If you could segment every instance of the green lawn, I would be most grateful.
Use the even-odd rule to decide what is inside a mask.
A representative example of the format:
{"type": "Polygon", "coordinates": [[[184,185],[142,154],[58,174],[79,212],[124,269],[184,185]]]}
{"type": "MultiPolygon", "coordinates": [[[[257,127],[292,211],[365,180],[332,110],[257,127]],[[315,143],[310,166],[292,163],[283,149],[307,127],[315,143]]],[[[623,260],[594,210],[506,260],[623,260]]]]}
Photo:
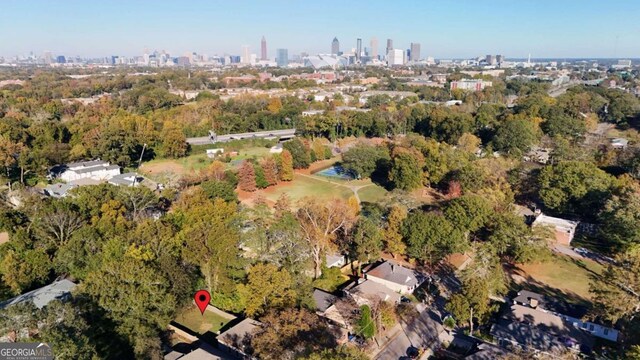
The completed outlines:
{"type": "Polygon", "coordinates": [[[358,191],[358,194],[362,202],[367,202],[374,203],[379,202],[384,199],[385,195],[387,194],[387,190],[380,186],[375,184],[371,185],[363,188],[358,191]]]}
{"type": "Polygon", "coordinates": [[[202,335],[209,331],[214,333],[221,329],[226,324],[232,320],[230,319],[226,319],[211,311],[205,311],[203,316],[197,307],[193,306],[186,309],[181,313],[177,317],[174,321],[194,332],[202,335]]]}
{"type": "Polygon", "coordinates": [[[269,188],[261,192],[268,200],[276,201],[282,193],[286,193],[292,202],[294,202],[307,196],[311,196],[323,199],[336,198],[348,199],[354,193],[349,189],[344,187],[306,176],[296,174],[293,181],[289,182],[284,182],[275,187],[269,188]]]}
{"type": "Polygon", "coordinates": [[[589,286],[592,276],[598,275],[603,271],[604,267],[596,262],[589,260],[580,260],[571,258],[567,256],[562,256],[554,255],[550,261],[537,264],[519,265],[518,268],[522,271],[518,274],[525,277],[529,276],[534,281],[551,288],[558,290],[563,293],[570,296],[575,295],[585,300],[589,300],[591,296],[589,292],[589,286]]]}

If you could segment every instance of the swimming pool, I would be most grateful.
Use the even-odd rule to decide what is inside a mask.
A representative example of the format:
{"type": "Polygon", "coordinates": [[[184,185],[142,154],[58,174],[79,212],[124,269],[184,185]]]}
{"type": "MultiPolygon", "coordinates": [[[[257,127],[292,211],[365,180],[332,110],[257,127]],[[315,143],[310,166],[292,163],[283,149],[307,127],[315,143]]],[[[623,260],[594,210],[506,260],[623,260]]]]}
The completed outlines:
{"type": "Polygon", "coordinates": [[[320,171],[319,171],[314,174],[327,177],[338,178],[344,180],[350,180],[355,179],[354,174],[346,170],[340,165],[335,165],[320,171]]]}

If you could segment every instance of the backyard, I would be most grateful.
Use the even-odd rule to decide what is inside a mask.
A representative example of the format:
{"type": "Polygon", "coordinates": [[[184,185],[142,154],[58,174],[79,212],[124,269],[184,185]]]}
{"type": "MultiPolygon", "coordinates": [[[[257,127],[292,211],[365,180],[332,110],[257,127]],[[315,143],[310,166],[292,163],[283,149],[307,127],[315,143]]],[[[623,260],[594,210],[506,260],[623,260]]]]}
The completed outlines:
{"type": "Polygon", "coordinates": [[[202,315],[197,307],[193,306],[187,308],[177,316],[174,322],[190,330],[194,333],[202,335],[208,332],[216,333],[218,331],[233,319],[224,317],[208,310],[202,315]]]}
{"type": "Polygon", "coordinates": [[[536,283],[540,286],[545,286],[556,292],[561,292],[569,298],[573,297],[578,302],[592,299],[589,290],[589,286],[592,276],[597,276],[603,271],[604,267],[596,262],[591,260],[586,259],[580,260],[565,256],[554,255],[550,261],[535,264],[517,265],[512,271],[512,276],[516,282],[524,280],[528,282],[536,283]]]}

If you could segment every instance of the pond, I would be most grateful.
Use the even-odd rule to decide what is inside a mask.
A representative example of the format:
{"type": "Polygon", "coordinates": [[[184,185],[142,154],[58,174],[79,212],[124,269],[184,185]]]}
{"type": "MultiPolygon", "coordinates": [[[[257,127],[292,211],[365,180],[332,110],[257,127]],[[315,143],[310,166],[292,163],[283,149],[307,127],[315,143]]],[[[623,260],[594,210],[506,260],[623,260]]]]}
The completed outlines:
{"type": "Polygon", "coordinates": [[[317,175],[345,180],[352,180],[356,178],[353,173],[344,169],[341,165],[335,165],[317,172],[313,175],[317,175]]]}

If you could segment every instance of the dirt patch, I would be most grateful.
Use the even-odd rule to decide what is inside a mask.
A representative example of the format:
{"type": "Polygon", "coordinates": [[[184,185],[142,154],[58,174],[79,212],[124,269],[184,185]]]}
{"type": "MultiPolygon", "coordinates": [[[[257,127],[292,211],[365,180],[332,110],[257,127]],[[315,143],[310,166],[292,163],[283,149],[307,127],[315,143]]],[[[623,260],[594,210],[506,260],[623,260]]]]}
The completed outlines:
{"type": "Polygon", "coordinates": [[[1,232],[0,235],[0,245],[5,243],[9,241],[9,236],[8,232],[1,232]]]}
{"type": "Polygon", "coordinates": [[[181,164],[171,161],[162,161],[164,162],[149,163],[143,164],[140,168],[142,172],[149,174],[156,174],[173,173],[177,174],[184,175],[185,169],[181,164]]]}

